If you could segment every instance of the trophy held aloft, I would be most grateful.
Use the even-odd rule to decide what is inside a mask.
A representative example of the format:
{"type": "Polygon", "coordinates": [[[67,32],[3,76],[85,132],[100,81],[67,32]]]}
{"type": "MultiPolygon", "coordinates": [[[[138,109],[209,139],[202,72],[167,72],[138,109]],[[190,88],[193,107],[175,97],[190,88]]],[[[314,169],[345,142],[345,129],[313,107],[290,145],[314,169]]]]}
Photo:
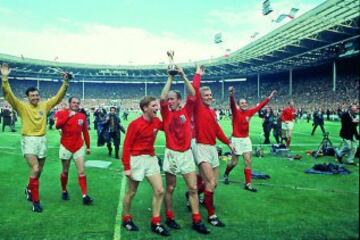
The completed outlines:
{"type": "Polygon", "coordinates": [[[168,73],[173,76],[178,74],[178,72],[176,68],[176,65],[174,63],[174,52],[173,50],[169,50],[168,52],[167,50],[167,54],[169,58],[168,73]]]}

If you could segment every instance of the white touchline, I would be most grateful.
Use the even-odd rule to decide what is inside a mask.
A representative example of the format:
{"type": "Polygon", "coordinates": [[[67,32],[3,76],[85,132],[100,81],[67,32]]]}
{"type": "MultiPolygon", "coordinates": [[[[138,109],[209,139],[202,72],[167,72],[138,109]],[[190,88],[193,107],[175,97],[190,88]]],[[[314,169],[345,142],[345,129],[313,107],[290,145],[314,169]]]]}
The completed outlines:
{"type": "Polygon", "coordinates": [[[119,196],[119,203],[118,203],[116,216],[114,229],[114,233],[113,240],[121,240],[121,232],[122,226],[121,228],[122,216],[123,205],[122,203],[125,191],[126,181],[126,177],[123,175],[121,182],[121,184],[119,196]]]}

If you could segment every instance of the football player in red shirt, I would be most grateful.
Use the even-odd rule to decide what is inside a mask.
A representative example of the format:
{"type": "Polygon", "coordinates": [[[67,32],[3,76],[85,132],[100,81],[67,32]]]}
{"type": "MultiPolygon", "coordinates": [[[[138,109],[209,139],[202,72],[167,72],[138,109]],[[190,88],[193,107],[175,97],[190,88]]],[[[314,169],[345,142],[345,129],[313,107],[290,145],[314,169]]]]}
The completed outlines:
{"type": "Polygon", "coordinates": [[[84,161],[85,152],[90,155],[90,139],[88,131],[86,116],[80,112],[80,99],[76,97],[69,97],[69,108],[61,110],[56,113],[56,128],[61,130],[61,136],[59,153],[59,157],[62,161],[63,170],[60,176],[62,191],[62,200],[69,200],[69,195],[67,190],[68,174],[70,166],[70,161],[73,157],[78,173],[78,181],[81,189],[83,202],[84,205],[90,205],[93,200],[87,193],[87,184],[85,172],[84,161]],[[84,145],[85,140],[86,150],[84,145]]]}
{"type": "Polygon", "coordinates": [[[294,121],[296,117],[297,112],[294,106],[294,102],[295,101],[291,100],[288,102],[288,106],[284,108],[282,112],[280,117],[282,124],[282,138],[285,139],[286,139],[286,145],[288,148],[290,147],[291,139],[293,131],[294,125],[294,121]]]}
{"type": "MultiPolygon", "coordinates": [[[[161,111],[166,139],[166,145],[163,169],[166,174],[166,190],[165,195],[166,219],[166,224],[171,228],[176,229],[180,229],[180,225],[175,220],[172,203],[173,192],[176,186],[176,174],[182,174],[187,185],[192,213],[192,225],[193,229],[200,233],[208,234],[209,232],[205,225],[201,222],[201,218],[199,210],[199,203],[196,184],[196,167],[191,149],[191,140],[192,136],[191,125],[191,119],[193,114],[195,99],[195,90],[187,78],[182,68],[178,67],[176,68],[190,94],[187,98],[184,107],[181,103],[181,92],[174,90],[170,90],[174,76],[168,74],[168,79],[163,89],[160,97],[161,111]]],[[[196,74],[203,73],[198,66],[196,74]]]]}
{"type": "MultiPolygon", "coordinates": [[[[233,145],[225,135],[217,121],[216,112],[210,107],[213,102],[212,92],[210,88],[206,86],[200,88],[201,74],[196,74],[194,77],[193,84],[196,94],[194,114],[195,135],[196,143],[194,146],[194,157],[200,169],[200,172],[205,182],[204,200],[204,204],[208,212],[208,221],[211,225],[224,228],[225,224],[221,222],[215,213],[214,200],[214,194],[217,183],[219,173],[218,172],[219,161],[218,154],[216,147],[216,139],[220,140],[224,143],[229,146],[232,151],[235,150],[233,145]]],[[[204,71],[203,67],[201,71],[204,71]]]]}
{"type": "Polygon", "coordinates": [[[248,104],[246,99],[239,99],[239,108],[236,103],[234,94],[235,90],[234,87],[229,87],[230,105],[231,110],[232,114],[232,124],[233,128],[232,137],[232,143],[234,144],[235,150],[232,155],[232,161],[228,165],[225,171],[224,178],[224,183],[229,184],[228,176],[233,168],[237,165],[238,161],[240,155],[242,155],[245,163],[244,173],[245,177],[245,189],[255,193],[257,190],[251,186],[251,160],[252,144],[249,135],[249,125],[251,117],[257,112],[261,110],[272,98],[276,93],[276,91],[273,91],[268,98],[261,102],[254,108],[248,108],[248,104]]]}
{"type": "Polygon", "coordinates": [[[161,206],[163,199],[164,193],[158,160],[155,155],[154,144],[158,131],[163,129],[163,124],[157,116],[156,116],[159,109],[159,105],[155,97],[148,96],[144,96],[140,102],[140,107],[143,113],[142,115],[129,124],[123,146],[122,161],[124,168],[124,173],[128,178],[128,189],[123,200],[123,209],[122,226],[129,231],[139,231],[138,227],[134,224],[130,210],[132,200],[136,193],[140,182],[145,178],[146,178],[151,185],[153,190],[152,212],[151,225],[151,230],[156,233],[163,236],[169,236],[170,234],[166,228],[161,223],[160,214],[161,206]]]}

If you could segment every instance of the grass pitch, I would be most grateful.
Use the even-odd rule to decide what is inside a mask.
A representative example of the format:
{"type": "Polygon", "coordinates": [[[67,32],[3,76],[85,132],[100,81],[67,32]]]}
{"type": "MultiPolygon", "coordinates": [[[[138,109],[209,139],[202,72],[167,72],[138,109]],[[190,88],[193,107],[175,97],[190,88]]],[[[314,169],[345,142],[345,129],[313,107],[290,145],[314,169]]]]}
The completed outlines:
{"type": "MultiPolygon", "coordinates": [[[[259,193],[253,193],[243,190],[243,163],[241,159],[229,178],[233,181],[230,185],[225,185],[220,181],[216,191],[215,202],[217,214],[227,226],[221,229],[208,226],[211,231],[211,235],[203,236],[191,230],[191,215],[186,208],[184,195],[186,188],[181,176],[178,176],[178,183],[174,195],[174,204],[176,220],[183,226],[181,230],[172,230],[170,239],[348,239],[359,239],[359,168],[355,166],[346,166],[353,172],[349,175],[341,175],[337,176],[304,174],[304,171],[316,163],[335,162],[333,157],[321,157],[316,160],[305,154],[305,150],[313,150],[317,148],[322,138],[319,128],[314,137],[310,136],[312,124],[301,120],[295,125],[292,152],[301,154],[303,158],[299,161],[290,161],[285,158],[271,156],[269,147],[264,147],[266,157],[260,158],[253,157],[253,169],[271,175],[271,180],[253,180],[253,184],[258,188],[259,193]]],[[[18,133],[0,132],[0,157],[1,161],[0,174],[0,204],[1,208],[0,227],[0,239],[114,239],[157,239],[161,238],[150,231],[151,201],[151,187],[146,181],[141,184],[133,202],[132,209],[135,222],[141,230],[135,233],[121,229],[119,224],[121,205],[119,201],[120,192],[124,192],[126,184],[123,179],[120,161],[107,156],[107,147],[96,147],[96,133],[91,129],[92,153],[86,160],[104,160],[113,163],[108,169],[87,168],[88,192],[94,199],[94,206],[83,206],[75,167],[72,162],[69,178],[68,189],[71,201],[62,201],[60,195],[61,191],[59,177],[61,170],[61,164],[58,158],[59,134],[56,130],[48,131],[49,152],[40,183],[40,194],[44,212],[38,215],[31,211],[31,204],[25,200],[23,190],[28,181],[29,169],[21,154],[20,145],[20,126],[17,125],[18,133]]],[[[254,145],[263,141],[260,135],[262,131],[260,118],[254,117],[251,122],[251,137],[254,145]]],[[[341,140],[338,136],[340,126],[339,122],[326,122],[325,126],[334,145],[339,146],[341,140]]],[[[164,135],[159,133],[156,144],[157,154],[162,155],[164,150],[164,135]]],[[[231,134],[231,121],[222,119],[221,124],[227,136],[231,134]]],[[[220,170],[220,180],[227,161],[221,161],[220,170]]],[[[205,222],[207,216],[206,211],[202,207],[201,212],[205,222]]],[[[134,114],[129,119],[136,118],[134,114]]],[[[124,122],[125,127],[130,122],[124,122]]]]}

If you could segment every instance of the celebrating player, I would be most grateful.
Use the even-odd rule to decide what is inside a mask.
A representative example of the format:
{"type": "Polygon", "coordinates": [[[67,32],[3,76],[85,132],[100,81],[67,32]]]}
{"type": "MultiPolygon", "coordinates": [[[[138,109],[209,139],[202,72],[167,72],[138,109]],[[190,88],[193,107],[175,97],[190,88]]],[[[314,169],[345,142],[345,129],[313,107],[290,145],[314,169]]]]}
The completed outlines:
{"type": "MultiPolygon", "coordinates": [[[[201,221],[201,217],[199,211],[199,203],[196,185],[196,168],[192,152],[190,148],[192,135],[191,128],[191,118],[193,114],[195,99],[195,90],[187,78],[182,68],[177,67],[177,70],[184,81],[190,95],[187,99],[185,105],[181,107],[181,93],[175,90],[170,90],[173,79],[173,76],[169,74],[168,79],[161,93],[161,113],[163,120],[166,139],[166,145],[163,168],[166,173],[166,190],[165,195],[166,217],[166,224],[173,229],[179,229],[180,225],[175,221],[172,203],[173,192],[176,186],[176,174],[182,174],[187,185],[192,212],[192,225],[194,230],[204,234],[210,233],[201,221]]],[[[201,74],[202,72],[198,66],[196,74],[201,74]]]]}
{"type": "Polygon", "coordinates": [[[133,223],[130,211],[131,202],[136,193],[139,184],[145,177],[151,185],[153,190],[151,230],[156,233],[163,236],[169,236],[170,234],[166,228],[161,223],[160,215],[161,205],[163,200],[164,192],[160,173],[160,169],[157,158],[154,151],[154,143],[158,131],[163,129],[163,125],[159,118],[156,115],[159,108],[156,98],[149,96],[144,96],[140,102],[140,107],[143,113],[140,117],[136,119],[129,124],[123,146],[122,162],[124,167],[124,173],[128,178],[128,189],[123,200],[123,211],[122,226],[130,231],[138,231],[138,227],[133,223]]]}
{"type": "Polygon", "coordinates": [[[90,205],[93,201],[87,194],[87,183],[85,174],[84,161],[85,150],[84,147],[84,139],[86,146],[86,154],[90,154],[90,141],[87,124],[86,117],[83,113],[80,112],[80,99],[76,97],[69,97],[69,108],[67,109],[61,110],[56,113],[56,128],[61,130],[61,142],[59,150],[59,157],[62,161],[62,165],[63,169],[60,178],[62,190],[62,200],[69,200],[69,195],[66,188],[68,180],[68,174],[70,166],[70,161],[73,157],[78,173],[78,181],[82,192],[83,204],[90,205]]]}
{"type": "Polygon", "coordinates": [[[294,122],[296,115],[296,110],[294,106],[294,101],[292,100],[291,99],[288,103],[288,107],[284,108],[280,116],[282,124],[282,138],[286,140],[286,145],[288,148],[290,147],[291,139],[293,131],[294,126],[294,122]]]}
{"type": "Polygon", "coordinates": [[[9,103],[18,113],[23,123],[21,144],[22,152],[30,168],[31,172],[28,185],[25,189],[26,198],[34,203],[32,210],[39,213],[43,210],[40,204],[39,189],[39,180],[47,155],[46,123],[48,112],[54,107],[59,103],[60,103],[64,96],[68,87],[68,83],[71,78],[71,74],[67,73],[64,73],[64,82],[56,95],[46,101],[40,101],[40,93],[38,89],[34,87],[31,87],[26,90],[26,95],[29,102],[25,103],[17,98],[12,91],[8,79],[8,75],[10,74],[11,70],[7,64],[2,64],[1,68],[3,93],[6,99],[9,103]]]}
{"type": "Polygon", "coordinates": [[[200,74],[196,74],[194,77],[193,84],[196,94],[194,113],[195,136],[196,142],[194,151],[195,153],[195,159],[200,169],[201,174],[205,182],[204,200],[204,204],[208,212],[208,221],[212,226],[222,227],[226,226],[220,220],[215,213],[214,202],[214,194],[218,178],[218,170],[219,162],[218,153],[216,147],[216,138],[217,138],[230,147],[233,152],[234,148],[233,145],[225,135],[218,123],[217,120],[215,111],[210,107],[213,101],[212,93],[210,88],[206,86],[200,88],[200,84],[202,73],[205,69],[202,69],[200,74]]]}
{"type": "Polygon", "coordinates": [[[244,173],[245,177],[245,189],[255,193],[257,190],[251,186],[251,160],[252,144],[249,135],[249,123],[251,118],[255,113],[259,111],[269,102],[276,92],[277,91],[273,91],[270,96],[253,108],[248,109],[248,102],[244,99],[239,99],[239,109],[235,100],[234,91],[235,91],[234,87],[229,87],[230,102],[230,106],[232,114],[232,123],[233,129],[231,141],[234,144],[235,150],[232,155],[232,161],[228,165],[225,171],[224,178],[224,183],[229,185],[229,181],[228,177],[232,169],[237,165],[238,161],[240,155],[242,155],[245,163],[244,173]]]}

